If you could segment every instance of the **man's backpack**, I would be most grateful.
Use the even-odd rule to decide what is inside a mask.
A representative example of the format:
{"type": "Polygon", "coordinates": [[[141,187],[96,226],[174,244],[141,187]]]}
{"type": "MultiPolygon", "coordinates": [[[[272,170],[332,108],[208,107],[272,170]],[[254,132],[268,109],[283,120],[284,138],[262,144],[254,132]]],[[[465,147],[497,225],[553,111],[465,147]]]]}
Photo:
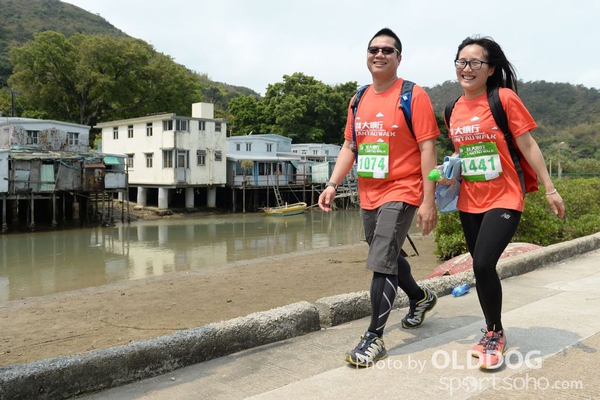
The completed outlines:
{"type": "MultiPolygon", "coordinates": [[[[412,123],[412,113],[411,109],[412,93],[415,83],[407,80],[404,80],[400,93],[398,106],[402,111],[409,129],[414,137],[414,133],[412,123]]],[[[358,105],[364,93],[370,85],[370,84],[360,87],[355,95],[351,104],[351,108],[353,113],[352,128],[352,139],[355,146],[356,146],[356,136],[355,121],[358,105]]],[[[355,148],[355,160],[358,156],[358,152],[355,148]]]]}
{"type": "MultiPolygon", "coordinates": [[[[534,192],[538,190],[538,176],[516,146],[511,132],[508,126],[508,120],[500,99],[498,86],[487,90],[488,102],[496,124],[504,134],[515,168],[519,178],[524,198],[526,193],[534,192]]],[[[450,119],[454,107],[460,96],[446,105],[444,118],[448,128],[450,119]]]]}

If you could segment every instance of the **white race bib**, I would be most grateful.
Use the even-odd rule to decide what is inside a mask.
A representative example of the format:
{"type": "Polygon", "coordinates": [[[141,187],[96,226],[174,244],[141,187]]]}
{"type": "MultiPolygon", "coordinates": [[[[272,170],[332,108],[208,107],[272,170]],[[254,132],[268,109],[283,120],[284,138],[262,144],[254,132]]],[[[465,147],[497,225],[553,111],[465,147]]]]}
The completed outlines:
{"type": "Polygon", "coordinates": [[[374,143],[361,143],[358,147],[358,157],[357,172],[359,176],[367,178],[385,179],[388,175],[389,169],[389,143],[376,142],[374,143]]]}
{"type": "Polygon", "coordinates": [[[482,142],[480,143],[460,146],[461,174],[464,179],[471,182],[480,181],[488,181],[498,178],[503,171],[496,143],[492,142],[482,142]]]}

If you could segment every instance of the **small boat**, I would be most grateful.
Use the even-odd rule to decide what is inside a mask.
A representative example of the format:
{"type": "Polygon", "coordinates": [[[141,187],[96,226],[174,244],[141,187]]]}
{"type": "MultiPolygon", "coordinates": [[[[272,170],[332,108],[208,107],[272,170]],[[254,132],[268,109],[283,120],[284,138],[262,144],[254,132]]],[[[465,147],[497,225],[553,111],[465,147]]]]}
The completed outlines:
{"type": "Polygon", "coordinates": [[[305,211],[307,207],[307,203],[303,202],[298,202],[300,203],[286,204],[281,206],[264,208],[264,212],[268,215],[279,216],[285,216],[301,214],[305,211]]]}

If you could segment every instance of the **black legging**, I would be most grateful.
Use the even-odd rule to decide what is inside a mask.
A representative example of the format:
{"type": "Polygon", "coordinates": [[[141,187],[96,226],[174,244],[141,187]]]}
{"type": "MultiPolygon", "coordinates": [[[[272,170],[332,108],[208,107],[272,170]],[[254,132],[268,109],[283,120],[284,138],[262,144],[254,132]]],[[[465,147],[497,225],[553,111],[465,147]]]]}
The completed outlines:
{"type": "Polygon", "coordinates": [[[374,272],[373,278],[371,283],[370,294],[372,310],[370,325],[368,330],[382,337],[384,329],[390,314],[396,295],[398,286],[404,291],[411,300],[421,300],[424,296],[423,290],[419,287],[411,273],[410,263],[402,256],[398,256],[398,276],[385,274],[374,272]]]}
{"type": "Polygon", "coordinates": [[[476,281],[476,288],[480,304],[486,321],[487,329],[498,332],[502,330],[501,316],[502,306],[502,286],[496,268],[498,260],[516,232],[522,213],[518,211],[506,209],[493,209],[480,214],[474,214],[463,212],[459,213],[468,249],[473,259],[473,269],[476,281]]]}
{"type": "Polygon", "coordinates": [[[383,337],[383,332],[396,297],[398,284],[398,275],[391,275],[374,272],[372,281],[371,282],[370,292],[371,306],[372,308],[370,324],[368,330],[370,332],[376,333],[379,337],[383,337]]]}

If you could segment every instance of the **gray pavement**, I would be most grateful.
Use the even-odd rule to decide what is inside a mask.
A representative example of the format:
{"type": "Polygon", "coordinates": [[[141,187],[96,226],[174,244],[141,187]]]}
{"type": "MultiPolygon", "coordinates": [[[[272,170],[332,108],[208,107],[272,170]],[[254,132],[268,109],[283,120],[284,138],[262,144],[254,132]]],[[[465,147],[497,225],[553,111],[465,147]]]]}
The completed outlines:
{"type": "MultiPolygon", "coordinates": [[[[356,369],[343,362],[343,352],[354,347],[369,323],[369,318],[365,317],[314,332],[249,349],[183,368],[155,377],[83,397],[87,400],[238,399],[336,399],[344,398],[383,399],[401,398],[406,399],[437,398],[468,399],[498,398],[503,399],[600,399],[600,355],[600,234],[554,246],[504,260],[500,264],[504,292],[503,319],[508,341],[508,350],[503,368],[493,371],[484,371],[478,368],[476,359],[469,356],[468,350],[479,340],[484,323],[475,291],[462,297],[442,296],[422,327],[415,330],[403,330],[399,321],[406,312],[406,307],[394,310],[389,320],[384,339],[390,356],[368,369],[356,369]]],[[[449,291],[447,287],[436,291],[445,295],[449,291]]]]}

